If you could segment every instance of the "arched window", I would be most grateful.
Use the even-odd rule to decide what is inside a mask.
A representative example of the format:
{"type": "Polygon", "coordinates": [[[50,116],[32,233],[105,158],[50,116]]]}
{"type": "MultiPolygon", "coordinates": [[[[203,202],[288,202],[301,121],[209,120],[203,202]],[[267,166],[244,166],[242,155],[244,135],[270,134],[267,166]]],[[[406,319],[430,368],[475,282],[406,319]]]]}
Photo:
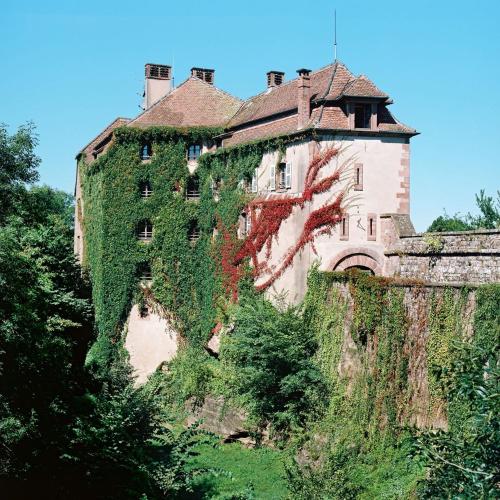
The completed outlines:
{"type": "Polygon", "coordinates": [[[200,235],[200,230],[198,224],[196,220],[191,220],[190,223],[188,230],[188,238],[191,243],[194,243],[199,239],[200,235]]]}
{"type": "Polygon", "coordinates": [[[144,241],[150,241],[152,238],[153,228],[152,223],[148,220],[144,220],[140,222],[139,223],[137,227],[137,236],[139,240],[144,241]]]}
{"type": "Polygon", "coordinates": [[[140,152],[140,156],[141,160],[143,160],[150,159],[152,155],[152,151],[151,144],[149,143],[144,143],[141,147],[140,152]]]}
{"type": "Polygon", "coordinates": [[[152,189],[151,185],[149,181],[144,181],[140,183],[140,193],[142,198],[149,198],[152,194],[152,189]]]}
{"type": "Polygon", "coordinates": [[[186,198],[189,200],[194,200],[199,199],[200,195],[199,188],[199,179],[197,175],[194,175],[189,177],[187,181],[186,194],[186,198]]]}
{"type": "Polygon", "coordinates": [[[188,161],[194,161],[198,160],[198,159],[201,154],[201,149],[202,149],[200,144],[191,144],[188,148],[187,157],[188,155],[188,161]]]}

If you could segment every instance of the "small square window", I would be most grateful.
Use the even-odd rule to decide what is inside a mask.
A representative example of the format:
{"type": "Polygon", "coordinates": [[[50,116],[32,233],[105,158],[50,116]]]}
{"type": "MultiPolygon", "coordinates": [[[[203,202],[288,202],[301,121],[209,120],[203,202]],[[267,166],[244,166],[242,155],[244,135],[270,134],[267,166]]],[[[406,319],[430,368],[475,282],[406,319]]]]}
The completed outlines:
{"type": "Polygon", "coordinates": [[[197,144],[193,144],[188,147],[188,161],[197,161],[201,154],[201,145],[197,144]]]}

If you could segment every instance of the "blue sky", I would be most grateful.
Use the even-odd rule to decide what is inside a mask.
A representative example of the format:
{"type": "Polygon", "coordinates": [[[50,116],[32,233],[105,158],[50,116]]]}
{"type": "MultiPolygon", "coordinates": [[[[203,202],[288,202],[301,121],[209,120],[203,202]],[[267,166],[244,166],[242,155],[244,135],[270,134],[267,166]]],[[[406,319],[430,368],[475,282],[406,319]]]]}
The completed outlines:
{"type": "Polygon", "coordinates": [[[88,0],[42,1],[2,0],[0,24],[0,121],[11,126],[11,131],[27,120],[35,121],[40,136],[41,182],[69,191],[74,187],[75,153],[117,116],[134,117],[140,110],[144,62],[174,64],[175,82],[183,82],[192,66],[216,68],[216,85],[242,98],[261,92],[265,85],[265,73],[270,69],[283,70],[290,79],[300,67],[315,69],[332,61],[333,9],[337,8],[339,57],[355,74],[364,73],[395,100],[392,110],[399,119],[422,132],[412,142],[412,217],[417,230],[424,230],[445,207],[448,213],[474,211],[474,194],[484,187],[492,195],[500,186],[499,150],[500,144],[500,29],[500,1],[421,1],[417,2],[342,0],[330,1],[254,0],[250,2],[223,1],[197,2],[88,0]]]}

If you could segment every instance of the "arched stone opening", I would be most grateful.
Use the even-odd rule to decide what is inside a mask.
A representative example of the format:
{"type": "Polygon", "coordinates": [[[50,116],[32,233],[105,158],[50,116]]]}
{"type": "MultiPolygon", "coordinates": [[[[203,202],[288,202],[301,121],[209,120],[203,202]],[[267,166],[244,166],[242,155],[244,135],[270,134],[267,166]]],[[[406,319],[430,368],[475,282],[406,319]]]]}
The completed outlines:
{"type": "Polygon", "coordinates": [[[381,275],[382,273],[380,256],[374,250],[363,248],[351,248],[340,252],[330,263],[329,269],[335,271],[345,271],[349,269],[357,269],[375,275],[381,275]]]}

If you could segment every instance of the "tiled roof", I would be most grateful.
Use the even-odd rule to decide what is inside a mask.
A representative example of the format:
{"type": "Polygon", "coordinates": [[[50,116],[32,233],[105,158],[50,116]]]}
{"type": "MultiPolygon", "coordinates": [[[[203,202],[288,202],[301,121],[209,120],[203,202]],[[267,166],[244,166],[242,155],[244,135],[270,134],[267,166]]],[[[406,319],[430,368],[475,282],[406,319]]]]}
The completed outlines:
{"type": "Polygon", "coordinates": [[[88,154],[91,153],[93,149],[109,135],[112,131],[120,126],[124,125],[131,120],[127,118],[118,117],[112,122],[101,132],[85,146],[80,150],[88,154]]]}
{"type": "Polygon", "coordinates": [[[387,94],[378,89],[366,76],[362,75],[349,83],[343,91],[343,96],[368,97],[375,97],[388,98],[387,94]]]}
{"type": "Polygon", "coordinates": [[[224,146],[229,146],[248,142],[259,139],[292,133],[297,131],[297,116],[294,115],[283,118],[269,121],[267,123],[235,131],[232,135],[224,140],[224,146]]]}
{"type": "MultiPolygon", "coordinates": [[[[310,73],[311,93],[311,101],[332,100],[337,100],[343,96],[350,96],[388,98],[387,94],[381,91],[364,75],[356,77],[342,63],[338,62],[310,73]]],[[[298,78],[269,89],[264,92],[247,100],[228,124],[229,128],[237,127],[243,124],[263,119],[276,114],[289,112],[297,108],[298,78]]]]}
{"type": "Polygon", "coordinates": [[[129,123],[128,126],[143,127],[158,125],[179,126],[183,127],[192,126],[224,126],[240,107],[242,102],[238,99],[208,83],[196,77],[191,77],[129,123]]]}

